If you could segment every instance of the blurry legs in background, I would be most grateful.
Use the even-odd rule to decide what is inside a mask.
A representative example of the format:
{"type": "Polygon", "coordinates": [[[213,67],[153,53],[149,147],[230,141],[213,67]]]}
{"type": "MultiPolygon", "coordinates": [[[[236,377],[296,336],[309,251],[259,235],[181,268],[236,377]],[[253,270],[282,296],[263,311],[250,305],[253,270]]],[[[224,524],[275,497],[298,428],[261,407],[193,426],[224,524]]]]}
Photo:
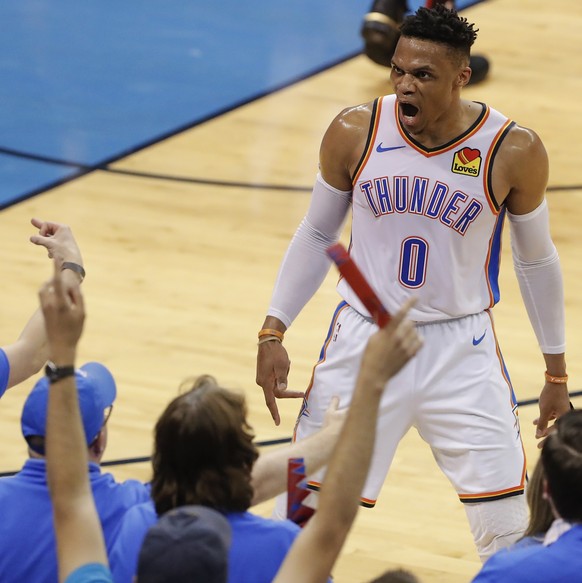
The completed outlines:
{"type": "MultiPolygon", "coordinates": [[[[374,0],[369,12],[365,15],[361,30],[361,35],[364,40],[364,52],[373,62],[390,68],[392,56],[399,36],[399,27],[407,10],[407,0],[374,0]]],[[[472,74],[469,85],[478,83],[485,79],[489,71],[490,66],[487,57],[480,55],[471,55],[470,66],[472,70],[472,74]]],[[[426,7],[431,8],[437,4],[444,4],[449,8],[454,8],[454,1],[448,0],[426,0],[426,7]]]]}

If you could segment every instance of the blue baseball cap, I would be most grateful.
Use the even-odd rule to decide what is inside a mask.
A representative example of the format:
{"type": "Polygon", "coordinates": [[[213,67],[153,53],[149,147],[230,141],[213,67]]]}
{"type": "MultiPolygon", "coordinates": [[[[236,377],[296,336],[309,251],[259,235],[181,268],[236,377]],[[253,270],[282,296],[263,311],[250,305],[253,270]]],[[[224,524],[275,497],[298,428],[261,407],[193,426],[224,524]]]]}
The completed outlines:
{"type": "MultiPolygon", "coordinates": [[[[105,366],[96,362],[89,362],[76,370],[75,377],[78,394],[79,405],[87,443],[89,445],[93,442],[99,433],[105,421],[105,410],[112,405],[116,397],[116,385],[113,376],[105,366]]],[[[24,437],[37,436],[45,437],[49,390],[50,386],[48,379],[45,375],[36,383],[25,401],[21,418],[21,428],[24,437]]]]}

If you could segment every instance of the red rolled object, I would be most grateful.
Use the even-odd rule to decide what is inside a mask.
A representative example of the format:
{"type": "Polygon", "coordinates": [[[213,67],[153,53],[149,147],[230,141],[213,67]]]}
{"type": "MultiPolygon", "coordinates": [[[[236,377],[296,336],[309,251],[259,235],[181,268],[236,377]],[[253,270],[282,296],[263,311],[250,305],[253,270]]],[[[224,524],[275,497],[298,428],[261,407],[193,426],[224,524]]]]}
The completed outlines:
{"type": "Polygon", "coordinates": [[[333,260],[341,274],[359,298],[379,327],[384,327],[390,320],[390,315],[358,267],[345,248],[341,243],[336,243],[326,250],[329,257],[333,260]]]}

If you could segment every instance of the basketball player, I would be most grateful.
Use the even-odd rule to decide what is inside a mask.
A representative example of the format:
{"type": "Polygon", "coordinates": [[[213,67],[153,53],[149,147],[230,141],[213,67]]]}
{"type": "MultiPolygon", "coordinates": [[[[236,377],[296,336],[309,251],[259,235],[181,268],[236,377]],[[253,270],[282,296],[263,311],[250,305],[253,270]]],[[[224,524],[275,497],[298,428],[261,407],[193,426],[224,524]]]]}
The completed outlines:
{"type": "MultiPolygon", "coordinates": [[[[519,538],[528,524],[524,491],[526,468],[513,389],[497,342],[490,310],[499,299],[498,278],[502,225],[507,215],[511,230],[514,265],[526,307],[546,364],[545,381],[540,397],[536,438],[548,436],[548,422],[569,410],[565,356],[565,325],[562,278],[558,255],[550,236],[545,192],[548,176],[548,160],[544,146],[534,131],[519,126],[485,104],[461,99],[461,90],[470,81],[469,52],[477,34],[472,24],[440,4],[431,9],[422,8],[404,21],[392,62],[391,78],[395,94],[343,110],[333,121],[322,140],[319,169],[309,208],[281,264],[267,317],[259,334],[257,380],[276,425],[280,422],[276,398],[302,396],[301,392],[286,389],[290,361],[282,342],[284,332],[320,285],[330,266],[324,250],[337,240],[348,211],[352,210],[350,253],[391,313],[412,294],[418,300],[410,313],[424,339],[425,349],[392,380],[390,390],[383,395],[376,447],[361,502],[373,507],[399,442],[410,427],[415,426],[463,501],[480,558],[484,559],[519,538]]],[[[340,395],[340,406],[348,406],[366,341],[377,327],[345,281],[339,280],[338,291],[343,300],[336,309],[296,425],[295,438],[300,441],[317,429],[332,395],[340,395]]],[[[317,490],[322,475],[316,475],[309,484],[317,490]]]]}

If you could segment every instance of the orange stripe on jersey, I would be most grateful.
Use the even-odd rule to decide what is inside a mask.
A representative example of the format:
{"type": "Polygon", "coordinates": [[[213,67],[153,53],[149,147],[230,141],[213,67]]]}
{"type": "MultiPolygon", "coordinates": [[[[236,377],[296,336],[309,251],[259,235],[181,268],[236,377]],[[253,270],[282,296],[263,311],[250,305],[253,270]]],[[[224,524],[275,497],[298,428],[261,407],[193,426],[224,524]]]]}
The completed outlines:
{"type": "Polygon", "coordinates": [[[367,142],[362,156],[356,167],[352,181],[352,185],[355,185],[372,152],[376,139],[382,108],[383,97],[375,99],[367,142]]]}
{"type": "Polygon", "coordinates": [[[395,101],[394,110],[394,114],[396,118],[396,126],[402,138],[415,150],[427,158],[444,153],[458,147],[462,143],[467,140],[480,130],[488,118],[490,113],[490,108],[485,105],[482,112],[472,127],[452,141],[438,148],[425,148],[419,143],[413,140],[407,133],[401,125],[398,115],[398,102],[395,101]]]}
{"type": "Polygon", "coordinates": [[[485,159],[483,177],[483,184],[485,193],[492,212],[496,213],[500,213],[500,207],[494,195],[492,187],[492,170],[495,157],[503,140],[515,122],[508,119],[498,132],[492,141],[489,149],[486,155],[485,159]]]}
{"type": "MultiPolygon", "coordinates": [[[[499,269],[501,250],[501,242],[503,222],[505,218],[505,213],[495,213],[497,216],[494,228],[488,244],[487,255],[484,266],[485,275],[489,297],[489,304],[488,308],[491,308],[499,301],[495,299],[495,294],[491,286],[492,284],[492,275],[489,271],[494,270],[496,277],[499,269]],[[492,261],[496,263],[492,265],[492,261]]],[[[497,295],[499,295],[499,290],[497,289],[497,295]]]]}

